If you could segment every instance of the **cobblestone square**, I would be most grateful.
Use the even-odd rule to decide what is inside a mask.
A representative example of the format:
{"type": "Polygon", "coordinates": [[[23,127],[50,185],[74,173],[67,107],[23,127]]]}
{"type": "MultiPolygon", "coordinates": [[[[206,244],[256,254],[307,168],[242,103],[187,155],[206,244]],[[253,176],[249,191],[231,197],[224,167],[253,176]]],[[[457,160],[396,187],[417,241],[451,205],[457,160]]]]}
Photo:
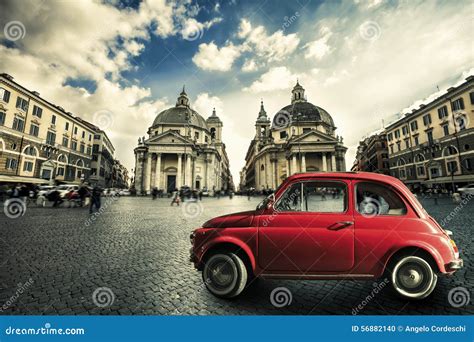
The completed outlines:
{"type": "MultiPolygon", "coordinates": [[[[208,219],[223,214],[255,208],[260,198],[237,197],[232,198],[204,198],[201,206],[170,207],[170,199],[156,199],[139,197],[103,198],[104,211],[92,221],[86,208],[50,208],[28,207],[24,216],[13,219],[0,215],[1,234],[0,239],[0,313],[4,315],[16,314],[55,315],[131,315],[286,315],[290,314],[311,315],[337,314],[344,315],[358,314],[395,315],[474,314],[472,299],[467,305],[457,308],[448,303],[448,294],[451,289],[462,286],[472,293],[474,278],[472,262],[474,248],[472,235],[474,202],[470,202],[454,215],[447,228],[453,231],[466,266],[452,278],[440,277],[437,288],[431,297],[418,303],[400,300],[384,289],[370,300],[365,299],[379,283],[348,280],[342,281],[320,281],[258,280],[238,298],[231,300],[218,299],[208,293],[203,285],[200,273],[194,270],[189,260],[189,233],[208,219]],[[270,300],[270,294],[276,287],[286,287],[291,293],[291,303],[281,308],[275,307],[270,300]],[[362,309],[354,311],[361,304],[362,309]]],[[[440,199],[437,206],[432,199],[423,199],[424,207],[439,221],[448,216],[457,206],[448,199],[440,199]]]]}

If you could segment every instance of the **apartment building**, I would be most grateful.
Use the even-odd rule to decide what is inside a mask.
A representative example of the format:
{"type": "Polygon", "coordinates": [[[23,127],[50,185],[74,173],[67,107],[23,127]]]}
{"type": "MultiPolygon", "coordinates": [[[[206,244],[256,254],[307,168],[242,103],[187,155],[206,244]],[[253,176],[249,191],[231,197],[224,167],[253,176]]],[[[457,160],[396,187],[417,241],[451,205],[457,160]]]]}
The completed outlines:
{"type": "Polygon", "coordinates": [[[42,98],[38,92],[29,90],[14,81],[13,77],[4,73],[0,75],[0,183],[52,183],[56,182],[79,183],[89,178],[91,165],[94,131],[84,123],[81,119],[66,111],[61,107],[53,104],[42,98]]]}
{"type": "Polygon", "coordinates": [[[474,182],[474,76],[470,76],[460,85],[449,88],[445,94],[405,115],[388,126],[385,131],[387,137],[389,158],[391,174],[400,179],[414,190],[436,187],[450,190],[454,187],[474,182]]]}
{"type": "Polygon", "coordinates": [[[386,174],[390,174],[389,165],[389,158],[387,140],[385,132],[382,130],[379,132],[375,132],[359,142],[359,145],[357,149],[356,158],[351,170],[352,171],[360,171],[381,173],[386,174]]]}

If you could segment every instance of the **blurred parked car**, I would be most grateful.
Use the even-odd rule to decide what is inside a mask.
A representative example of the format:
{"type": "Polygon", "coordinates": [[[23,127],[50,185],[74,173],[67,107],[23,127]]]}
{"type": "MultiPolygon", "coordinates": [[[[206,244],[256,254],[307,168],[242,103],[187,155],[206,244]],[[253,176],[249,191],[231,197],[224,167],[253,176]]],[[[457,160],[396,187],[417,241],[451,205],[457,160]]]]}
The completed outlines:
{"type": "Polygon", "coordinates": [[[62,199],[63,198],[64,198],[68,192],[69,193],[71,191],[77,191],[79,188],[79,186],[75,184],[61,184],[63,185],[59,185],[56,189],[59,193],[62,199]]]}
{"type": "Polygon", "coordinates": [[[131,192],[127,189],[123,189],[119,191],[119,195],[122,196],[130,196],[131,194],[131,192]]]}
{"type": "Polygon", "coordinates": [[[470,184],[463,187],[459,188],[458,187],[458,192],[461,193],[462,196],[473,195],[474,195],[474,184],[470,184]]]}

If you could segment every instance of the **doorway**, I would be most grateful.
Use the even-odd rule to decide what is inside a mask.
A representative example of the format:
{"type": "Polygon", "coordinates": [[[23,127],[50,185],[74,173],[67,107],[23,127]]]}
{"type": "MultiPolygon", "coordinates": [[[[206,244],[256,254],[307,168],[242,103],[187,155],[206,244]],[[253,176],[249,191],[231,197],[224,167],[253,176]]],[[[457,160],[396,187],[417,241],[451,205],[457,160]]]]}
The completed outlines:
{"type": "Polygon", "coordinates": [[[167,191],[168,193],[172,193],[175,190],[176,186],[176,175],[168,175],[167,178],[167,191]]]}

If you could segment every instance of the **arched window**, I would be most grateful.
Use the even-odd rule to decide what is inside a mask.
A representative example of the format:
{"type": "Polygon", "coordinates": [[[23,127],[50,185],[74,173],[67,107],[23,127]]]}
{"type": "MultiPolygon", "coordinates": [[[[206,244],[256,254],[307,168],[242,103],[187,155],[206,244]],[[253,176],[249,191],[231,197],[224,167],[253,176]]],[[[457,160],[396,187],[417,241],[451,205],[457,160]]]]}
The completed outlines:
{"type": "Polygon", "coordinates": [[[398,160],[397,165],[400,166],[404,166],[406,163],[404,159],[402,158],[398,160]]]}
{"type": "Polygon", "coordinates": [[[57,161],[61,163],[67,163],[67,160],[65,156],[61,154],[60,156],[59,154],[57,161]]]}
{"type": "Polygon", "coordinates": [[[37,156],[37,152],[35,148],[32,146],[27,146],[24,150],[24,154],[32,156],[37,156]]]}
{"type": "Polygon", "coordinates": [[[84,163],[83,160],[79,159],[76,164],[78,167],[84,167],[84,163]]]}
{"type": "Polygon", "coordinates": [[[445,147],[443,151],[443,156],[450,156],[458,154],[458,151],[456,147],[452,145],[445,147]]]}
{"type": "Polygon", "coordinates": [[[265,169],[265,167],[262,163],[261,167],[261,171],[264,171],[265,169]]]}
{"type": "Polygon", "coordinates": [[[415,161],[416,162],[423,162],[425,159],[423,155],[422,154],[418,154],[417,156],[416,154],[415,161]]]}

